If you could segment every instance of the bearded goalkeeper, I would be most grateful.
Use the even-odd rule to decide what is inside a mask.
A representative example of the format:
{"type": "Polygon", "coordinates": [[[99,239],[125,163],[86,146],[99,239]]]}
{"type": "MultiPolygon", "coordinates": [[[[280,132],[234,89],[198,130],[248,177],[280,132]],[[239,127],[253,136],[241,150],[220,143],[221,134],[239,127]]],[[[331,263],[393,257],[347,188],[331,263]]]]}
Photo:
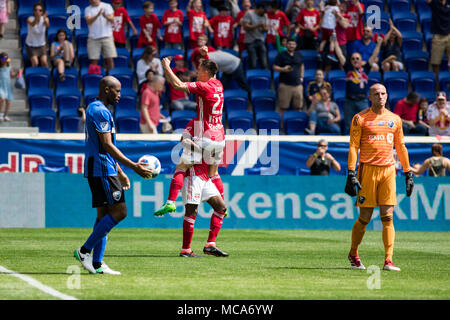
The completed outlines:
{"type": "Polygon", "coordinates": [[[358,249],[364,236],[367,224],[370,222],[374,207],[380,207],[380,214],[382,225],[382,237],[385,249],[385,260],[383,269],[390,271],[400,271],[399,267],[395,266],[392,261],[395,233],[393,222],[393,209],[397,202],[396,197],[396,172],[393,152],[394,146],[406,176],[406,191],[408,198],[411,194],[413,189],[413,174],[410,167],[408,153],[405,146],[401,118],[385,108],[387,97],[386,88],[380,84],[375,84],[370,88],[369,95],[372,106],[355,115],[352,121],[350,133],[350,141],[348,161],[348,174],[345,192],[351,196],[357,196],[356,204],[360,209],[360,214],[352,229],[351,247],[348,257],[353,269],[366,269],[359,258],[358,249]],[[356,172],[357,155],[360,150],[358,171],[356,172]]]}

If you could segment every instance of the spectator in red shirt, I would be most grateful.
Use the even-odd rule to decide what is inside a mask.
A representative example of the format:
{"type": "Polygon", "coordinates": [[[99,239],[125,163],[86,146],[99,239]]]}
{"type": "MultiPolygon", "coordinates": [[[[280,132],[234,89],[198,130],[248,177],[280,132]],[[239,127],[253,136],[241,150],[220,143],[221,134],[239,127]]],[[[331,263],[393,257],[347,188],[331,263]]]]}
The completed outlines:
{"type": "Polygon", "coordinates": [[[205,29],[208,29],[209,33],[213,33],[213,30],[210,25],[205,13],[202,9],[202,0],[189,0],[188,4],[186,9],[189,23],[189,48],[194,50],[197,46],[197,39],[201,34],[205,34],[205,29]]]}
{"type": "Polygon", "coordinates": [[[245,30],[242,19],[249,10],[251,10],[251,1],[249,0],[243,0],[241,5],[242,9],[238,14],[235,21],[235,26],[239,25],[238,42],[239,53],[240,53],[247,48],[244,42],[245,38],[245,30]]]}
{"type": "Polygon", "coordinates": [[[350,17],[350,21],[349,25],[347,29],[347,51],[349,57],[356,51],[355,45],[356,41],[361,39],[363,35],[363,19],[365,7],[359,0],[350,0],[347,9],[347,13],[350,17]]]}
{"type": "Polygon", "coordinates": [[[235,27],[233,19],[229,13],[228,7],[224,6],[219,6],[219,14],[210,19],[211,26],[214,31],[214,44],[217,49],[229,48],[233,48],[233,36],[235,27]]]}
{"type": "Polygon", "coordinates": [[[279,10],[277,1],[273,1],[269,3],[267,14],[269,28],[266,37],[266,42],[268,45],[269,49],[276,49],[276,35],[278,34],[280,37],[285,36],[283,29],[287,29],[286,34],[290,34],[290,22],[285,13],[279,10]]]}
{"type": "MultiPolygon", "coordinates": [[[[171,110],[183,110],[185,109],[196,110],[196,102],[190,100],[186,92],[174,89],[169,83],[170,90],[171,110]]],[[[180,55],[176,55],[173,60],[174,60],[176,66],[172,70],[177,77],[184,82],[188,82],[192,80],[190,76],[189,71],[185,66],[184,56],[180,55]]]]}
{"type": "Polygon", "coordinates": [[[306,7],[301,10],[297,17],[297,23],[296,34],[298,34],[298,48],[301,49],[317,50],[317,42],[318,30],[320,26],[320,13],[314,6],[314,0],[305,0],[306,7]]]}
{"type": "Polygon", "coordinates": [[[141,107],[140,124],[140,128],[142,133],[158,133],[156,128],[160,122],[160,120],[165,118],[160,112],[160,100],[159,95],[164,89],[165,81],[164,77],[158,75],[154,75],[147,87],[144,91],[141,96],[141,107]]]}
{"type": "Polygon", "coordinates": [[[117,48],[126,48],[126,39],[124,29],[125,23],[128,23],[133,31],[133,35],[137,35],[138,33],[134,25],[129,16],[127,11],[122,5],[122,0],[113,0],[112,3],[114,11],[114,15],[113,34],[115,44],[117,48]]]}
{"type": "MultiPolygon", "coordinates": [[[[198,65],[199,67],[200,60],[202,57],[202,55],[199,49],[206,45],[208,41],[208,37],[203,34],[198,37],[197,43],[197,47],[192,51],[190,59],[192,63],[192,65],[195,71],[197,71],[198,65]]],[[[216,51],[214,47],[208,46],[208,52],[212,52],[216,51]]]]}
{"type": "Polygon", "coordinates": [[[164,38],[165,48],[169,48],[182,49],[183,47],[182,29],[183,23],[184,18],[183,13],[178,7],[178,0],[170,0],[169,3],[170,9],[168,9],[163,13],[162,23],[165,27],[164,38]]]}
{"type": "Polygon", "coordinates": [[[407,97],[397,102],[395,108],[394,113],[398,115],[402,120],[403,131],[405,135],[411,133],[419,134],[424,136],[427,134],[428,128],[425,126],[419,123],[417,118],[419,107],[419,96],[415,91],[408,93],[407,97]]]}
{"type": "Polygon", "coordinates": [[[152,46],[158,49],[157,40],[157,35],[160,40],[163,40],[160,33],[160,29],[162,26],[158,18],[154,13],[154,4],[149,1],[145,1],[143,5],[143,9],[145,13],[139,19],[141,31],[138,39],[137,48],[144,48],[148,46],[152,46]]]}

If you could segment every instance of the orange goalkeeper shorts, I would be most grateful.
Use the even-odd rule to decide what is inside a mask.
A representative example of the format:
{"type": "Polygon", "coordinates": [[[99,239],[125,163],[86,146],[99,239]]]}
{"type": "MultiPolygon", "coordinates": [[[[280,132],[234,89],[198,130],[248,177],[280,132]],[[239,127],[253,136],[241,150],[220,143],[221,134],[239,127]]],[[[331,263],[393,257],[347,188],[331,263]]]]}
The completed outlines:
{"type": "Polygon", "coordinates": [[[389,166],[377,166],[361,163],[358,169],[358,179],[363,189],[358,190],[357,197],[356,206],[361,207],[377,207],[383,205],[397,205],[396,194],[396,172],[395,165],[389,166]]]}

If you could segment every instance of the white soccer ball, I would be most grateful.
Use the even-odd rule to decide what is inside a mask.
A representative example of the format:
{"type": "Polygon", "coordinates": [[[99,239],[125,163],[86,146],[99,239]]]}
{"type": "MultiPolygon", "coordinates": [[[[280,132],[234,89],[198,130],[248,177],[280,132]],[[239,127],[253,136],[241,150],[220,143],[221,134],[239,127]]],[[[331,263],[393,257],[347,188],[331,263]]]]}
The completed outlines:
{"type": "Polygon", "coordinates": [[[143,156],[139,158],[138,162],[146,164],[147,168],[152,170],[152,175],[150,179],[157,177],[161,170],[161,165],[159,160],[157,157],[150,155],[143,155],[143,156]]]}

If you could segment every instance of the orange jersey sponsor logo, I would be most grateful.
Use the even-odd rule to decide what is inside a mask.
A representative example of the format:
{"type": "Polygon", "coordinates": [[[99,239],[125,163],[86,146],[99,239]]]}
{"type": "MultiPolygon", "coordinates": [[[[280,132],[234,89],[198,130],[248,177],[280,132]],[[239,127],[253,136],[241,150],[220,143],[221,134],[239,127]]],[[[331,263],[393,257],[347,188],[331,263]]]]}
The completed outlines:
{"type": "Polygon", "coordinates": [[[402,122],[398,116],[388,110],[384,110],[381,114],[376,114],[369,109],[361,112],[355,116],[352,122],[350,137],[350,144],[360,148],[359,163],[365,163],[377,166],[389,166],[395,164],[393,153],[393,147],[399,147],[403,142],[402,122]]]}

